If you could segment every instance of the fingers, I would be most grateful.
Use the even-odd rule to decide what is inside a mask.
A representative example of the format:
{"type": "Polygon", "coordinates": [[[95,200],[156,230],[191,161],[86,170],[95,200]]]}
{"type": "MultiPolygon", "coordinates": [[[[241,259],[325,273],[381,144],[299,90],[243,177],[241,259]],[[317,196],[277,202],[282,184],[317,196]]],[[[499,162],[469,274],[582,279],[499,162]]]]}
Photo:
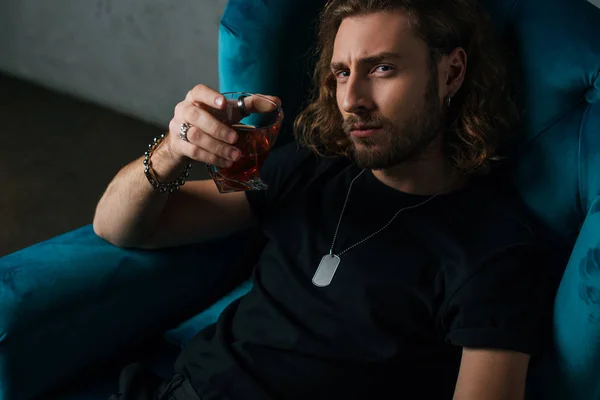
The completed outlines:
{"type": "Polygon", "coordinates": [[[244,104],[247,110],[251,113],[262,113],[274,111],[277,107],[281,107],[281,100],[277,97],[273,96],[259,95],[255,95],[244,98],[244,104]]]}
{"type": "MultiPolygon", "coordinates": [[[[274,96],[252,95],[244,98],[244,105],[249,114],[270,112],[281,106],[281,100],[274,96]]],[[[227,103],[227,106],[214,112],[214,116],[219,120],[229,124],[236,124],[244,118],[238,106],[238,98],[230,98],[227,103]]]]}
{"type": "Polygon", "coordinates": [[[199,147],[189,146],[184,154],[191,159],[205,163],[211,164],[221,168],[228,168],[234,165],[232,161],[219,156],[209,151],[199,147]]]}
{"type": "Polygon", "coordinates": [[[215,119],[211,113],[186,101],[184,101],[177,106],[175,116],[171,122],[169,128],[172,133],[170,141],[172,147],[176,148],[178,153],[196,161],[207,163],[226,168],[231,166],[233,162],[238,160],[241,155],[241,151],[232,145],[237,139],[237,133],[231,128],[215,119]],[[179,138],[179,132],[184,121],[191,125],[186,134],[188,142],[184,141],[179,138]]]}
{"type": "Polygon", "coordinates": [[[204,104],[210,107],[213,107],[220,110],[224,109],[226,105],[226,99],[223,95],[209,87],[201,84],[196,86],[191,90],[187,93],[186,100],[191,103],[204,104]]]}
{"type": "MultiPolygon", "coordinates": [[[[172,133],[177,132],[176,127],[177,123],[173,121],[172,125],[170,139],[170,148],[176,150],[177,155],[203,163],[208,163],[223,168],[229,168],[237,158],[229,151],[225,148],[226,144],[215,139],[206,134],[200,132],[196,134],[196,139],[194,139],[196,143],[188,142],[181,140],[178,136],[172,133]],[[198,141],[201,145],[197,145],[198,141]]],[[[188,138],[194,128],[192,127],[188,132],[188,138]]]]}
{"type": "MultiPolygon", "coordinates": [[[[203,105],[220,110],[225,110],[227,102],[224,95],[205,85],[201,84],[196,86],[187,93],[186,100],[197,105],[203,105]]],[[[281,101],[278,97],[258,94],[244,98],[244,103],[248,111],[252,113],[259,113],[272,111],[281,106],[281,101]]],[[[237,107],[237,99],[233,99],[229,101],[235,102],[237,107]]]]}
{"type": "Polygon", "coordinates": [[[194,129],[192,133],[188,131],[188,139],[191,144],[203,150],[205,150],[219,157],[229,161],[237,161],[241,155],[240,150],[235,147],[215,138],[209,134],[198,129],[194,129]]]}
{"type": "Polygon", "coordinates": [[[188,137],[191,143],[195,131],[200,130],[200,131],[208,134],[216,139],[232,144],[236,142],[238,137],[236,131],[229,126],[220,121],[211,113],[202,107],[184,102],[177,106],[175,114],[176,115],[176,119],[186,121],[196,129],[189,128],[188,137]]]}
{"type": "MultiPolygon", "coordinates": [[[[224,95],[205,85],[197,85],[186,94],[186,99],[177,105],[175,109],[175,114],[169,125],[170,132],[169,139],[170,149],[176,149],[176,156],[184,156],[191,159],[225,168],[229,167],[242,156],[241,151],[233,145],[238,141],[238,135],[231,125],[239,122],[242,118],[236,99],[227,100],[224,95]],[[181,140],[178,134],[184,122],[191,124],[186,136],[188,141],[181,140]]],[[[281,100],[274,96],[253,95],[244,98],[244,105],[249,113],[263,113],[272,111],[281,105],[281,100]]]]}

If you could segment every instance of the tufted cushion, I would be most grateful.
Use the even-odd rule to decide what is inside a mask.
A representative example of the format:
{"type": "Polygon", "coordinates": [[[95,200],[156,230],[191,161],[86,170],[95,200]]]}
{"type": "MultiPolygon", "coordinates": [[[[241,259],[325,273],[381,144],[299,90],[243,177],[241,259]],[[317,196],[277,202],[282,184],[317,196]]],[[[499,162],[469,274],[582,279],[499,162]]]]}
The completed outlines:
{"type": "Polygon", "coordinates": [[[517,169],[516,179],[523,195],[534,209],[547,223],[555,234],[554,239],[555,263],[551,272],[562,278],[555,302],[552,348],[548,348],[542,360],[534,363],[530,387],[536,394],[534,399],[596,399],[590,393],[600,393],[600,327],[600,195],[598,186],[600,177],[600,104],[584,104],[564,116],[525,148],[517,169]]]}
{"type": "Polygon", "coordinates": [[[546,392],[544,398],[549,398],[550,394],[562,399],[600,399],[600,195],[591,205],[589,213],[583,225],[560,286],[556,300],[554,328],[555,342],[555,349],[549,362],[557,367],[552,370],[554,377],[546,377],[546,392]]]}
{"type": "Polygon", "coordinates": [[[543,133],[522,146],[516,155],[517,167],[517,172],[514,176],[516,183],[527,202],[540,218],[562,240],[567,237],[571,243],[575,240],[585,215],[581,207],[579,196],[580,183],[578,178],[580,147],[579,130],[584,110],[579,109],[564,116],[547,129],[543,133]]]}
{"type": "Polygon", "coordinates": [[[284,1],[280,0],[229,0],[221,21],[219,37],[219,83],[221,91],[243,91],[275,95],[281,98],[286,117],[276,145],[280,146],[293,140],[292,127],[294,117],[302,106],[305,99],[303,95],[309,90],[312,80],[312,67],[311,46],[315,37],[315,28],[318,14],[324,2],[323,0],[284,1]]]}
{"type": "Polygon", "coordinates": [[[586,1],[560,0],[545,1],[541,0],[502,1],[490,0],[488,4],[504,37],[514,48],[518,79],[518,100],[521,107],[526,141],[517,151],[513,178],[524,200],[548,228],[548,238],[554,250],[554,263],[548,271],[562,279],[556,298],[552,345],[540,360],[534,360],[530,379],[531,399],[594,399],[600,396],[600,275],[598,260],[600,252],[600,219],[598,212],[600,185],[600,108],[599,104],[600,80],[600,9],[586,1]]]}
{"type": "MultiPolygon", "coordinates": [[[[580,141],[580,158],[579,169],[580,195],[582,208],[591,214],[600,194],[600,101],[599,101],[585,108],[582,118],[580,141]]],[[[600,64],[598,77],[600,77],[600,64]]],[[[600,52],[599,54],[599,65],[600,63],[600,52]]]]}
{"type": "Polygon", "coordinates": [[[525,125],[525,132],[530,138],[540,134],[555,121],[585,101],[587,95],[591,101],[600,88],[599,72],[600,68],[600,9],[585,0],[504,0],[500,2],[510,4],[511,10],[504,32],[506,39],[512,40],[517,52],[520,79],[519,98],[522,106],[525,125]]]}

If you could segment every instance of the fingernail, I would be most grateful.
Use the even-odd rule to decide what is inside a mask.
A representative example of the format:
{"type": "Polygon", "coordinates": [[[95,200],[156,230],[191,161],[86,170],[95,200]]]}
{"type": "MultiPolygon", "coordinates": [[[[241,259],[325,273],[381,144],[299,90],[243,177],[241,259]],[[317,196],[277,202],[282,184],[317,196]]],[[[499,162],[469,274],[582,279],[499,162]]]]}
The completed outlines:
{"type": "Polygon", "coordinates": [[[223,105],[224,101],[225,100],[221,97],[217,97],[219,98],[215,99],[215,104],[220,107],[221,106],[223,105]]]}
{"type": "Polygon", "coordinates": [[[225,168],[230,168],[233,164],[233,162],[229,161],[227,161],[223,164],[225,164],[225,168]]]}
{"type": "Polygon", "coordinates": [[[233,144],[237,141],[238,137],[237,133],[235,131],[231,131],[228,135],[228,142],[232,144],[233,144]]]}
{"type": "Polygon", "coordinates": [[[231,152],[230,155],[231,160],[236,161],[240,158],[241,154],[239,150],[235,150],[231,152]]]}

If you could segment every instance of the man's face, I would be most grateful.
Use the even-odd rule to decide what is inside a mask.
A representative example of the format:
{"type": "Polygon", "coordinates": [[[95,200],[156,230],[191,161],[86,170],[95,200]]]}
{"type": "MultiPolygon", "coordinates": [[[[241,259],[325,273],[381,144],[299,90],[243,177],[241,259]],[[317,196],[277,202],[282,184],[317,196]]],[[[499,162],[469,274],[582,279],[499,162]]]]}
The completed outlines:
{"type": "Polygon", "coordinates": [[[408,19],[402,12],[384,12],[346,18],[342,23],[336,36],[332,61],[332,69],[337,81],[337,103],[344,120],[344,130],[354,145],[355,160],[360,167],[372,169],[385,169],[419,157],[442,131],[443,103],[439,93],[440,77],[431,66],[428,47],[409,27],[408,19]]]}

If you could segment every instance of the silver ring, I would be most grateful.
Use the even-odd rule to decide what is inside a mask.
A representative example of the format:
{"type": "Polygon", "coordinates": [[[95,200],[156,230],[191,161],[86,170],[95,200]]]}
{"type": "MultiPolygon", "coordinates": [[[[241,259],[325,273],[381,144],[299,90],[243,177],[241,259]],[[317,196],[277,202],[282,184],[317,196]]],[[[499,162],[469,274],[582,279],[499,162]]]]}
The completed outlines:
{"type": "Polygon", "coordinates": [[[180,130],[179,135],[181,139],[187,142],[189,142],[188,138],[187,137],[188,130],[191,128],[191,124],[187,123],[189,122],[184,122],[181,126],[180,130]]]}
{"type": "Polygon", "coordinates": [[[245,105],[244,100],[244,99],[249,96],[245,95],[242,95],[238,97],[237,102],[238,109],[243,119],[244,118],[248,117],[251,114],[247,109],[245,105]]]}

